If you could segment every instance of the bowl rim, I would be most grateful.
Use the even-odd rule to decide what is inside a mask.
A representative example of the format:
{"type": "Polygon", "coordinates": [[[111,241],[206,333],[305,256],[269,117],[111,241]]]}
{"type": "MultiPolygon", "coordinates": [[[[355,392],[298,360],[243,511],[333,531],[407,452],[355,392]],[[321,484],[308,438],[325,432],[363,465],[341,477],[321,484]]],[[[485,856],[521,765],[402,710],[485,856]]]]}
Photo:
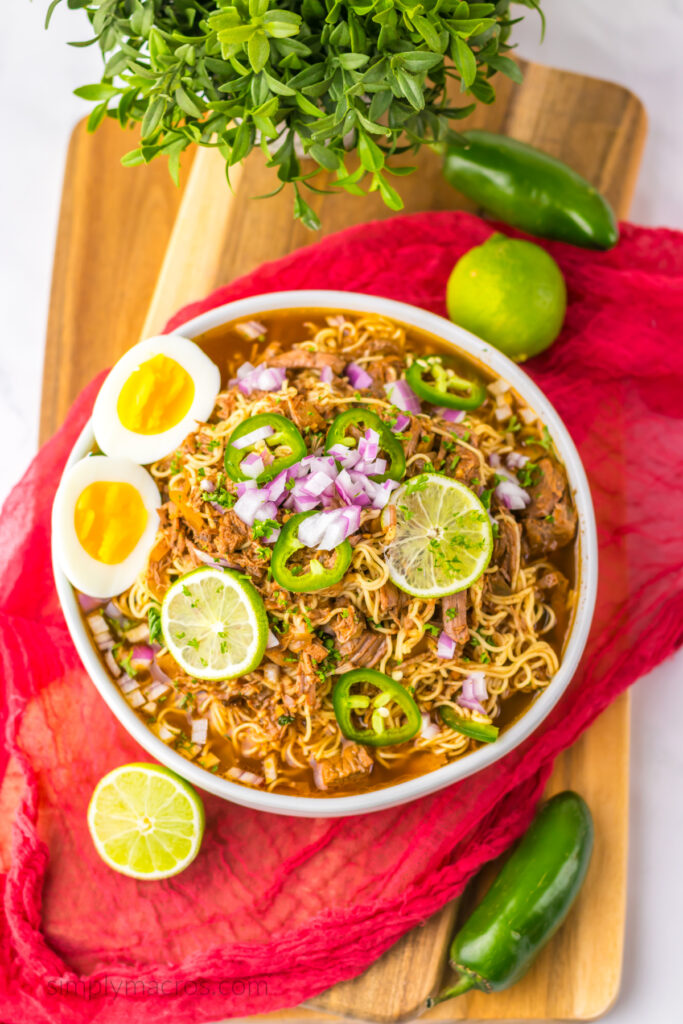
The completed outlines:
{"type": "MultiPolygon", "coordinates": [[[[261,294],[223,304],[198,315],[175,327],[173,332],[192,338],[229,322],[260,313],[299,309],[375,313],[427,332],[484,362],[493,372],[508,381],[544,422],[565,465],[577,510],[579,525],[579,585],[574,619],[559,670],[528,710],[493,743],[429,773],[394,785],[347,796],[302,797],[257,790],[217,777],[169,748],[136,715],[100,661],[89,638],[73,588],[59,567],[52,533],[52,563],[57,592],[72,640],[94,685],[124,728],[150,755],[199,788],[239,805],[270,813],[316,818],[363,814],[398,806],[438,791],[494,764],[522,743],[540,725],[565,692],[578,665],[589,634],[597,593],[598,557],[596,525],[589,485],[578,451],[554,407],[524,371],[494,347],[442,317],[409,304],[368,294],[333,290],[303,289],[261,294]]],[[[70,453],[64,471],[90,451],[95,439],[89,418],[70,453]]]]}

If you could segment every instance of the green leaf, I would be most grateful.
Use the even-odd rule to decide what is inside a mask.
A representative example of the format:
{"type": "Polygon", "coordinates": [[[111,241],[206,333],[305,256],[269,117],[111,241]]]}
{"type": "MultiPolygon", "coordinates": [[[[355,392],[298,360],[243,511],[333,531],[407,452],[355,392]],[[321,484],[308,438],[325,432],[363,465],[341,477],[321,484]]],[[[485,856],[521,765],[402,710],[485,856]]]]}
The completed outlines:
{"type": "Polygon", "coordinates": [[[309,205],[301,196],[298,189],[296,187],[294,205],[294,215],[296,219],[300,219],[306,227],[312,230],[319,230],[321,225],[318,217],[309,205]]]}
{"type": "Polygon", "coordinates": [[[348,52],[339,55],[338,60],[339,65],[345,70],[355,70],[365,66],[369,59],[368,54],[348,52]]]}
{"type": "Polygon", "coordinates": [[[202,112],[197,104],[188,94],[181,84],[176,89],[174,94],[175,100],[177,104],[183,112],[191,116],[197,117],[201,117],[202,112]]]}
{"type": "Polygon", "coordinates": [[[476,60],[472,51],[465,41],[458,36],[454,36],[451,53],[454,62],[461,76],[462,82],[465,88],[469,88],[473,83],[475,79],[477,71],[476,60]]]}
{"type": "Polygon", "coordinates": [[[94,132],[100,124],[106,115],[107,109],[107,100],[93,108],[87,120],[87,132],[94,132]]]}
{"type": "Polygon", "coordinates": [[[436,54],[425,51],[408,51],[397,54],[393,59],[410,72],[426,72],[443,62],[441,54],[436,54]]]}
{"type": "Polygon", "coordinates": [[[127,152],[121,159],[121,164],[126,167],[137,166],[145,162],[140,148],[127,152]]]}
{"type": "Polygon", "coordinates": [[[425,99],[424,92],[416,78],[399,68],[396,71],[396,78],[398,86],[402,94],[408,101],[415,110],[422,110],[425,105],[425,99]]]}
{"type": "Polygon", "coordinates": [[[384,179],[382,175],[378,174],[373,177],[379,186],[380,193],[385,204],[393,210],[397,211],[403,209],[404,204],[398,192],[384,179]]]}
{"type": "Polygon", "coordinates": [[[252,129],[247,121],[244,121],[238,126],[231,149],[231,154],[228,163],[231,166],[241,161],[248,153],[252,144],[252,129]]]}
{"type": "Polygon", "coordinates": [[[364,132],[360,132],[358,142],[358,152],[361,165],[368,171],[373,172],[380,170],[384,165],[384,154],[378,145],[364,132]]]}
{"type": "Polygon", "coordinates": [[[155,132],[158,127],[166,108],[167,101],[162,97],[156,97],[150,104],[147,109],[143,118],[141,129],[141,134],[143,139],[150,137],[155,132]]]}
{"type": "Polygon", "coordinates": [[[44,28],[48,29],[54,11],[58,5],[63,0],[52,0],[47,10],[44,24],[44,28]]]}
{"type": "Polygon", "coordinates": [[[265,66],[268,61],[270,54],[270,45],[264,32],[259,31],[253,34],[248,42],[248,56],[251,66],[255,72],[260,72],[265,66]]]}
{"type": "Polygon", "coordinates": [[[497,55],[499,56],[491,56],[487,58],[487,63],[496,70],[504,74],[519,85],[523,80],[523,74],[518,64],[508,57],[497,55]]]}
{"type": "Polygon", "coordinates": [[[313,143],[308,149],[308,153],[319,165],[328,170],[333,171],[337,170],[340,164],[340,159],[338,155],[329,148],[318,143],[313,143]]]}
{"type": "Polygon", "coordinates": [[[74,90],[74,94],[80,98],[91,101],[97,101],[108,100],[118,94],[119,90],[115,87],[107,83],[99,83],[80,87],[74,90]]]}
{"type": "Polygon", "coordinates": [[[297,91],[296,98],[296,102],[300,109],[305,113],[307,113],[317,118],[322,118],[324,115],[324,111],[312,103],[301,93],[297,91]]]}

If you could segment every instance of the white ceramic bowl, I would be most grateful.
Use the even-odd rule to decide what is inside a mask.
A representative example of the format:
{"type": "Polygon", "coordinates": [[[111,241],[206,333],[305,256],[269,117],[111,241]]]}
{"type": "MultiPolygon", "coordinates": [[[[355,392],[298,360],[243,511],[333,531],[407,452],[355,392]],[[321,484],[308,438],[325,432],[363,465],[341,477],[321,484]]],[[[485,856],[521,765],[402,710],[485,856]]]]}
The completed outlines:
{"type": "MultiPolygon", "coordinates": [[[[575,616],[561,666],[546,690],[535,700],[521,718],[503,732],[495,744],[488,745],[430,773],[393,786],[359,794],[333,798],[308,798],[259,791],[219,778],[176,753],[153,734],[134,713],[102,665],[90,641],[72,588],[52,557],[57,589],[67,624],[82,661],[99,692],[124,727],[150,755],[198,787],[243,806],[274,813],[308,817],[338,817],[376,811],[411,801],[461,780],[503,758],[538,727],[565,691],[579,663],[589,633],[596,595],[598,558],[595,520],[588,483],[577,450],[554,408],[520,367],[480,339],[444,319],[407,304],[362,294],[317,290],[305,290],[266,294],[230,303],[207,312],[175,329],[190,338],[238,318],[257,317],[264,312],[298,308],[377,313],[427,332],[482,361],[495,373],[508,381],[547,426],[567,471],[579,518],[579,591],[575,616]]],[[[67,466],[82,458],[92,449],[94,438],[90,421],[73,447],[67,466]]]]}

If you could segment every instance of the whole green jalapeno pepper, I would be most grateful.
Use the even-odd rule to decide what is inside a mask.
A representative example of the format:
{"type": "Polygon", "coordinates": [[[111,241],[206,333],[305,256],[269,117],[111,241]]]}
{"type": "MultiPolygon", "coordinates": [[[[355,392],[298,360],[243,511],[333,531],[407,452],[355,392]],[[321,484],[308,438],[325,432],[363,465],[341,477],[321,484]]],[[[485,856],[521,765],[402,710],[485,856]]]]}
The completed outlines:
{"type": "Polygon", "coordinates": [[[452,145],[447,148],[444,163],[444,174],[447,181],[463,194],[502,221],[534,235],[563,241],[582,247],[596,249],[610,249],[617,243],[619,236],[618,227],[612,209],[606,200],[590,183],[561,161],[531,146],[506,136],[478,130],[463,132],[467,145],[452,145]]]}
{"type": "Polygon", "coordinates": [[[584,800],[573,791],[565,791],[553,797],[543,806],[514,852],[506,862],[484,898],[455,936],[450,947],[450,964],[461,975],[458,983],[427,1003],[433,1005],[475,988],[490,992],[508,988],[524,975],[538,953],[564,921],[583,883],[590,860],[593,843],[593,824],[591,814],[584,800]]]}

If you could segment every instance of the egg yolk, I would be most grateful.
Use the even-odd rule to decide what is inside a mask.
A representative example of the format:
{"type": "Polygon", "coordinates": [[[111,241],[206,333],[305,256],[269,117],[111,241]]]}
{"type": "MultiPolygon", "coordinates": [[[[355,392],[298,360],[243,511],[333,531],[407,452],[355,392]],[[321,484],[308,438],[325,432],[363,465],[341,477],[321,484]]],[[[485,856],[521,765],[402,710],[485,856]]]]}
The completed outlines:
{"type": "Polygon", "coordinates": [[[159,434],[170,429],[182,420],[190,408],[194,398],[195,389],[192,377],[177,361],[160,353],[142,363],[125,382],[119,394],[117,405],[118,417],[125,428],[133,432],[145,435],[159,434]]]}
{"type": "Polygon", "coordinates": [[[139,492],[133,485],[122,481],[95,481],[86,487],[80,494],[75,506],[74,521],[77,537],[85,551],[95,560],[110,565],[118,564],[129,556],[141,538],[148,521],[148,514],[139,492]]]}

